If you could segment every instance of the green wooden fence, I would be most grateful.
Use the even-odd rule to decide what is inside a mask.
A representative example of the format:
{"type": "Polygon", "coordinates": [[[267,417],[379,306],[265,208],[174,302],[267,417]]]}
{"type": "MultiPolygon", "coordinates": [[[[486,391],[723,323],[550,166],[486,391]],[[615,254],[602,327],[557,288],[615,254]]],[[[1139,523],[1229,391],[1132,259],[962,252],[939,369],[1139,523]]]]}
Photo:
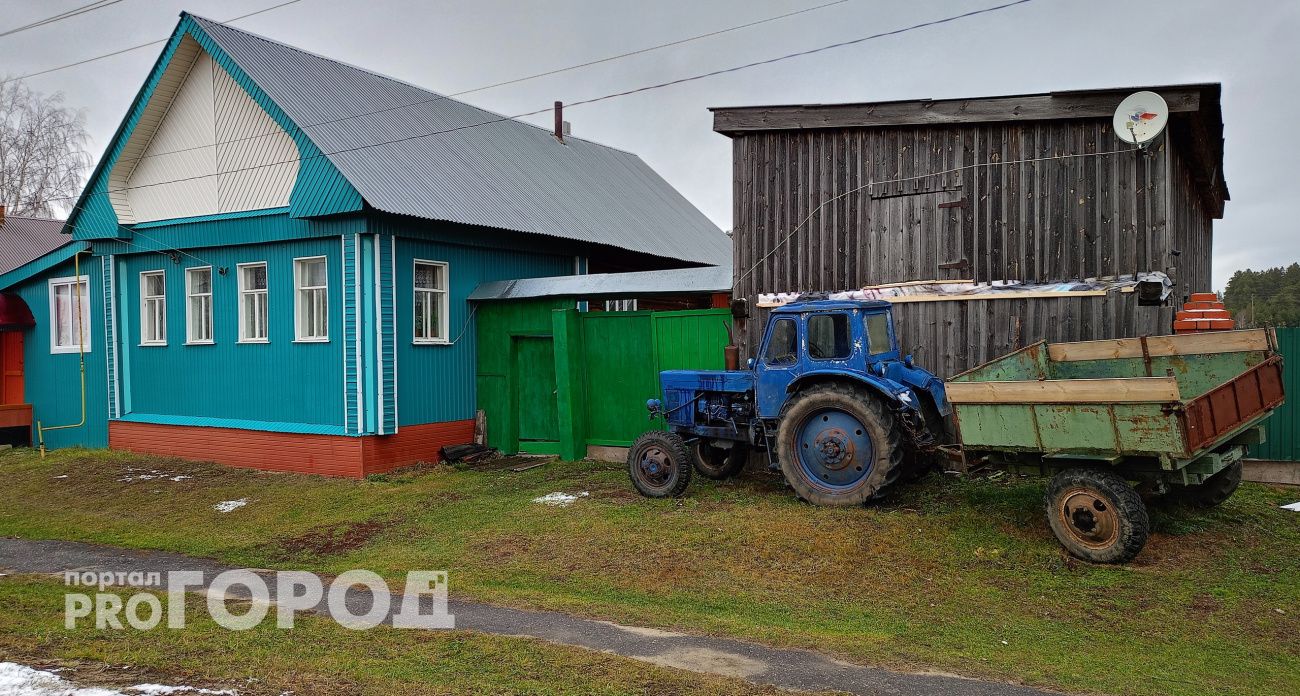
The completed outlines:
{"type": "Polygon", "coordinates": [[[644,402],[659,395],[658,372],[669,369],[722,369],[730,315],[727,309],[692,310],[668,312],[579,312],[552,301],[486,304],[478,310],[478,404],[487,415],[489,444],[503,451],[555,454],[571,459],[584,457],[588,446],[629,446],[638,435],[654,425],[648,420],[644,402]]]}
{"type": "Polygon", "coordinates": [[[1287,400],[1265,423],[1267,442],[1252,448],[1249,457],[1267,460],[1300,461],[1300,328],[1276,328],[1279,351],[1284,359],[1283,379],[1287,400]]]}

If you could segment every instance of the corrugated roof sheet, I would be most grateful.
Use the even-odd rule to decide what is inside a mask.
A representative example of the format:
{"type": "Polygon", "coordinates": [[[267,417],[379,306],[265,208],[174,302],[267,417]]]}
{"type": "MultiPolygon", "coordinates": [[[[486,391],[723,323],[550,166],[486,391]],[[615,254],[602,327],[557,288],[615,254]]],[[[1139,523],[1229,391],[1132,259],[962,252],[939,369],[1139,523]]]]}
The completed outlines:
{"type": "Polygon", "coordinates": [[[627,152],[571,136],[562,144],[547,130],[479,108],[373,72],[341,63],[191,14],[194,20],[315,143],[372,207],[388,212],[592,242],[689,262],[715,264],[730,263],[730,241],[721,230],[638,157],[627,152]],[[406,138],[403,142],[345,152],[341,150],[406,138]],[[417,137],[454,128],[462,130],[417,137]]]}
{"type": "Polygon", "coordinates": [[[68,244],[73,243],[70,236],[61,234],[64,220],[22,217],[7,215],[0,229],[0,274],[5,274],[68,244]]]}
{"type": "Polygon", "coordinates": [[[729,292],[732,285],[732,267],[722,266],[635,272],[533,278],[490,282],[479,285],[468,298],[473,301],[484,301],[552,297],[569,297],[623,299],[660,294],[687,294],[729,292]]]}

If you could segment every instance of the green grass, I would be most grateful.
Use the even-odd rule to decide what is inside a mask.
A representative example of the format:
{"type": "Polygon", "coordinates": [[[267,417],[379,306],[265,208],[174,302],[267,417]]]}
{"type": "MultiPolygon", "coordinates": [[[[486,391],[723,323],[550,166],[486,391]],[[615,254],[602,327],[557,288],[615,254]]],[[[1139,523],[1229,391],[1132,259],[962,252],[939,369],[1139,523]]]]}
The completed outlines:
{"type": "Polygon", "coordinates": [[[654,501],[636,497],[619,465],[559,462],[519,474],[434,468],[364,482],[256,472],[98,451],[61,451],[42,461],[28,451],[0,455],[0,535],[81,540],[190,553],[258,567],[307,569],[327,573],[366,567],[396,581],[409,569],[447,569],[455,596],[517,606],[563,610],[597,618],[823,650],[853,661],[905,669],[935,669],[1069,690],[1120,694],[1287,693],[1300,678],[1300,517],[1276,507],[1300,498],[1298,491],[1247,485],[1223,507],[1207,512],[1153,510],[1155,533],[1143,555],[1126,567],[1091,566],[1065,557],[1047,529],[1041,513],[1042,482],[1033,479],[963,480],[935,477],[901,490],[886,504],[871,508],[818,508],[799,503],[774,477],[756,473],[722,484],[699,480],[682,500],[654,501]],[[530,499],[552,491],[591,492],[566,509],[534,504],[530,499]],[[128,467],[194,476],[186,480],[120,481],[134,474],[128,467]],[[215,502],[248,497],[250,504],[226,515],[211,510],[215,502]]]}
{"type": "Polygon", "coordinates": [[[209,618],[202,597],[191,597],[185,614],[189,619],[185,630],[97,630],[86,619],[72,632],[63,629],[63,584],[49,579],[0,577],[0,652],[6,660],[47,668],[59,667],[61,677],[80,684],[125,688],[142,682],[237,690],[242,696],[279,695],[289,692],[317,696],[410,696],[428,694],[700,694],[783,694],[736,679],[709,677],[531,639],[497,637],[463,632],[422,632],[381,627],[368,631],[349,631],[325,617],[299,615],[292,630],[277,629],[273,618],[248,631],[228,631],[209,618]]]}

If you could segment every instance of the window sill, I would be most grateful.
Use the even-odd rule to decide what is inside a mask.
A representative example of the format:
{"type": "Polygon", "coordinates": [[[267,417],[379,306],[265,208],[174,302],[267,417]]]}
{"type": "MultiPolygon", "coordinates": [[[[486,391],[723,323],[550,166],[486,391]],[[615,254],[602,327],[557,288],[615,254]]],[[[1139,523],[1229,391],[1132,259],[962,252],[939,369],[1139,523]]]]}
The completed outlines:
{"type": "Polygon", "coordinates": [[[166,347],[168,344],[164,342],[142,342],[138,344],[138,347],[148,348],[151,347],[166,347]]]}
{"type": "Polygon", "coordinates": [[[189,346],[209,346],[216,345],[214,341],[208,340],[210,341],[187,341],[182,345],[189,346]]]}
{"type": "Polygon", "coordinates": [[[239,344],[269,344],[271,340],[267,339],[241,339],[236,342],[239,344]]]}
{"type": "Polygon", "coordinates": [[[451,345],[451,341],[444,339],[416,339],[411,342],[416,346],[446,346],[451,345]]]}
{"type": "Polygon", "coordinates": [[[328,337],[324,338],[298,338],[293,341],[293,343],[316,344],[321,343],[329,343],[330,339],[328,337]]]}
{"type": "Polygon", "coordinates": [[[70,354],[74,355],[83,352],[87,354],[92,352],[91,347],[87,346],[84,351],[77,347],[52,347],[50,351],[51,354],[70,354]]]}

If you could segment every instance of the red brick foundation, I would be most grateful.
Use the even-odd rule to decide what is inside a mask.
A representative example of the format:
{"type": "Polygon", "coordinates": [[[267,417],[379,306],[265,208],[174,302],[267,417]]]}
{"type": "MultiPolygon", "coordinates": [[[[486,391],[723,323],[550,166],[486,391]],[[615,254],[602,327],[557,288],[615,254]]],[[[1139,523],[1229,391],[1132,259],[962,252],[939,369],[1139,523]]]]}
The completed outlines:
{"type": "Polygon", "coordinates": [[[437,462],[441,446],[468,442],[473,439],[474,421],[467,420],[402,427],[395,435],[356,437],[302,434],[224,428],[166,425],[118,421],[109,422],[109,444],[111,448],[215,462],[225,465],[266,470],[358,478],[420,462],[437,462]]]}

